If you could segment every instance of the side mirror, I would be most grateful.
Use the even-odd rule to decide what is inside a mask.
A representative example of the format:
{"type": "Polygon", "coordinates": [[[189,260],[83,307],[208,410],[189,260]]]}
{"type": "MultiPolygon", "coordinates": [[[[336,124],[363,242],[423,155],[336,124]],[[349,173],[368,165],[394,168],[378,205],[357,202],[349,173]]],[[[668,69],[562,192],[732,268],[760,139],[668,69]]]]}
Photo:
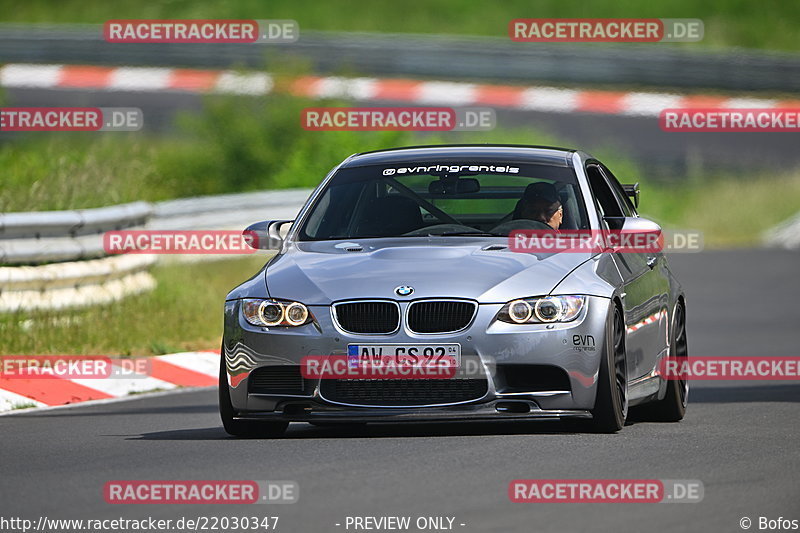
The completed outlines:
{"type": "Polygon", "coordinates": [[[263,221],[252,224],[243,231],[243,235],[248,243],[252,248],[264,250],[279,250],[282,246],[283,242],[283,238],[280,233],[280,228],[285,224],[295,222],[292,220],[271,220],[269,221],[263,221]]]}
{"type": "Polygon", "coordinates": [[[639,204],[640,191],[639,186],[639,182],[632,184],[623,184],[622,186],[625,193],[631,200],[635,208],[638,208],[639,204]]]}
{"type": "Polygon", "coordinates": [[[654,253],[663,251],[663,238],[661,226],[654,221],[641,217],[603,217],[609,226],[606,236],[606,246],[614,252],[647,253],[654,253]]]}
{"type": "Polygon", "coordinates": [[[663,231],[662,230],[661,226],[657,223],[649,219],[642,217],[625,217],[622,227],[622,231],[629,232],[654,233],[663,231]]]}

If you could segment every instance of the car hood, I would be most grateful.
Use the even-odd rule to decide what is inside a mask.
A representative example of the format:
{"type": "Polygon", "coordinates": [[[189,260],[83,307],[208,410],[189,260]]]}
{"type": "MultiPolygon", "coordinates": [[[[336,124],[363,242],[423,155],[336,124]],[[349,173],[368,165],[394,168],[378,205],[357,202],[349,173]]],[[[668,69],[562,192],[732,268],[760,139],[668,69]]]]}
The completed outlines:
{"type": "Polygon", "coordinates": [[[474,299],[482,303],[503,303],[515,298],[547,294],[570,272],[592,256],[588,253],[533,254],[513,252],[508,249],[506,239],[451,237],[427,237],[362,240],[356,242],[326,241],[291,243],[286,251],[271,262],[265,272],[268,293],[272,298],[295,300],[311,305],[326,305],[339,300],[363,298],[380,298],[406,300],[430,297],[450,297],[474,299]],[[407,297],[396,296],[395,289],[401,285],[410,285],[415,291],[407,297]]]}

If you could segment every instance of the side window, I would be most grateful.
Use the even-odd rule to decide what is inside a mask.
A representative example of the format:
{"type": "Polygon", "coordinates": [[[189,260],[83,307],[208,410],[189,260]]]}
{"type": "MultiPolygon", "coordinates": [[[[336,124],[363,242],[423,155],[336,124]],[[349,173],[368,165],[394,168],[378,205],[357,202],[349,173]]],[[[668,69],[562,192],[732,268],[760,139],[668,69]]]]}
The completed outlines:
{"type": "Polygon", "coordinates": [[[606,166],[602,166],[601,168],[606,177],[608,182],[616,195],[618,201],[622,207],[624,214],[628,217],[637,215],[636,211],[632,203],[619,182],[606,166]]]}
{"type": "Polygon", "coordinates": [[[614,193],[608,183],[599,167],[595,164],[589,164],[586,169],[592,191],[602,217],[616,217],[620,219],[619,221],[611,220],[605,220],[611,229],[619,229],[622,223],[622,219],[625,215],[614,193]]]}

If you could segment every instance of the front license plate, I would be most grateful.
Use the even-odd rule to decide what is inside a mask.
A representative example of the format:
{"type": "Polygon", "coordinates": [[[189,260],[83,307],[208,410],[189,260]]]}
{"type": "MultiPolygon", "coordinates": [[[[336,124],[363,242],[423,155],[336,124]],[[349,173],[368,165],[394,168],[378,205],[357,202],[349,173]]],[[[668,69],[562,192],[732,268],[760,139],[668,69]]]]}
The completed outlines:
{"type": "Polygon", "coordinates": [[[461,366],[461,344],[454,343],[450,344],[405,344],[401,345],[389,344],[348,344],[348,367],[353,368],[366,365],[388,365],[430,367],[443,366],[457,368],[461,366]]]}

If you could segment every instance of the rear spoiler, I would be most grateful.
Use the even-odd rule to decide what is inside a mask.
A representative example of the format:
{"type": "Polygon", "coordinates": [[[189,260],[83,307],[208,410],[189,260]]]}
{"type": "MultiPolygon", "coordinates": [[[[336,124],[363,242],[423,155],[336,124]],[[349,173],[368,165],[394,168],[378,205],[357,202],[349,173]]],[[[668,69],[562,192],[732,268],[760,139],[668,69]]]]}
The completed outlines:
{"type": "Polygon", "coordinates": [[[639,184],[638,182],[633,184],[623,184],[622,187],[625,193],[632,201],[632,202],[637,209],[639,205],[639,199],[640,193],[639,184]]]}

